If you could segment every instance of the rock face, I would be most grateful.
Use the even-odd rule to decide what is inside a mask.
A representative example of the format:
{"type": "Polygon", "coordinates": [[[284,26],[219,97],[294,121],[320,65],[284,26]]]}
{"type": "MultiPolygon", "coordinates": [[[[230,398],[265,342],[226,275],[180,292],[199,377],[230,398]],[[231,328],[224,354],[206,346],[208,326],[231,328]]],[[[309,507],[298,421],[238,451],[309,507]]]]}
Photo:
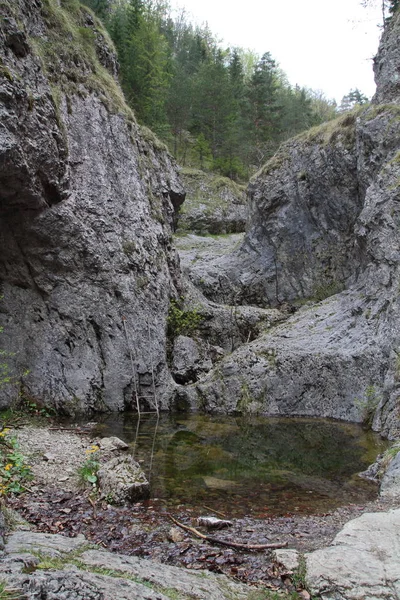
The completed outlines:
{"type": "Polygon", "coordinates": [[[380,492],[382,496],[387,497],[398,497],[400,492],[400,450],[395,457],[394,457],[382,479],[380,492]]]}
{"type": "MultiPolygon", "coordinates": [[[[25,396],[51,404],[64,413],[106,409],[121,410],[131,407],[135,387],[144,397],[151,388],[154,371],[160,404],[166,407],[172,382],[166,362],[166,320],[170,296],[175,296],[179,278],[178,262],[170,241],[175,211],[185,197],[171,157],[150,132],[140,129],[125,104],[115,79],[117,64],[98,22],[83,7],[64,10],[56,0],[6,0],[1,25],[1,112],[3,125],[0,135],[1,184],[0,213],[0,293],[0,323],[4,328],[0,346],[9,353],[14,377],[25,396]]],[[[2,396],[2,407],[17,395],[16,385],[10,385],[2,396]]]]}
{"type": "Polygon", "coordinates": [[[378,52],[374,60],[374,69],[375,79],[377,83],[377,90],[373,101],[377,103],[399,102],[400,98],[400,77],[398,67],[400,60],[399,31],[399,22],[400,16],[397,11],[383,33],[378,52]]]}
{"type": "Polygon", "coordinates": [[[218,366],[185,392],[192,406],[220,412],[246,410],[272,415],[297,415],[322,416],[373,423],[373,427],[392,437],[398,435],[400,426],[399,387],[400,308],[398,292],[400,284],[399,186],[400,176],[400,125],[394,71],[399,69],[399,46],[400,14],[396,14],[386,32],[377,61],[377,94],[373,105],[348,114],[285,143],[274,158],[254,177],[249,186],[250,212],[248,229],[242,244],[229,254],[187,266],[191,280],[210,301],[235,304],[242,303],[270,306],[291,305],[297,313],[223,359],[218,366]]]}
{"type": "Polygon", "coordinates": [[[400,542],[400,510],[395,510],[388,513],[368,513],[346,524],[344,528],[336,537],[332,546],[318,550],[308,555],[306,559],[307,567],[307,573],[306,582],[311,592],[324,600],[375,600],[379,598],[385,599],[389,598],[394,600],[400,598],[400,577],[398,567],[398,550],[400,542]]]}
{"type": "Polygon", "coordinates": [[[171,597],[201,600],[208,598],[215,600],[244,600],[248,598],[252,588],[231,581],[223,575],[215,575],[204,571],[198,573],[140,558],[107,552],[97,549],[88,549],[89,545],[86,539],[80,534],[75,538],[67,538],[62,536],[29,532],[16,532],[9,537],[6,547],[6,554],[0,565],[1,580],[6,581],[8,587],[19,590],[27,600],[32,600],[45,598],[51,600],[166,600],[171,597]]]}
{"type": "Polygon", "coordinates": [[[213,173],[206,173],[200,170],[183,168],[180,172],[187,193],[186,200],[179,213],[178,222],[178,229],[200,233],[222,234],[231,233],[237,233],[245,231],[248,210],[244,185],[243,187],[229,179],[213,173]]]}

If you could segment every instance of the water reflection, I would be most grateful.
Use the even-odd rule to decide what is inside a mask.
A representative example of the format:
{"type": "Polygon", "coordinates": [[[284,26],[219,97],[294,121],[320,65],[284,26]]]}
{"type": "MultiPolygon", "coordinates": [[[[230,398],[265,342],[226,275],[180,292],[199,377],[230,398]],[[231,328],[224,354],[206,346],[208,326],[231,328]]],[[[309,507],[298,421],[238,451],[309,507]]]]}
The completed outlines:
{"type": "Polygon", "coordinates": [[[367,467],[385,446],[377,435],[364,431],[360,426],[323,420],[263,418],[259,417],[225,417],[196,414],[154,415],[144,415],[139,422],[137,416],[125,413],[119,417],[105,418],[98,428],[98,435],[116,435],[132,445],[132,451],[136,459],[140,461],[151,482],[152,497],[160,499],[169,505],[187,504],[199,507],[205,505],[232,516],[263,516],[279,514],[325,512],[343,504],[364,502],[376,496],[376,487],[360,478],[356,474],[367,467]]]}

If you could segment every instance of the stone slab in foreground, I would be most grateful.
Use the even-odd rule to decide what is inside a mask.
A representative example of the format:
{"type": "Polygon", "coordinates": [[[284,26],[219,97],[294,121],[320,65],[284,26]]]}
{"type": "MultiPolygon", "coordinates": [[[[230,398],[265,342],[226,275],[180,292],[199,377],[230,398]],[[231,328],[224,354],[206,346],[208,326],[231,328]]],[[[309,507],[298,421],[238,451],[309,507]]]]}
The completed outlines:
{"type": "Polygon", "coordinates": [[[384,513],[367,513],[356,519],[349,522],[335,538],[332,546],[318,550],[307,555],[307,583],[311,592],[325,600],[375,600],[379,599],[392,600],[400,599],[400,509],[384,513]]]}
{"type": "Polygon", "coordinates": [[[151,560],[111,553],[104,550],[94,549],[81,534],[74,539],[58,535],[20,531],[13,534],[8,538],[5,549],[5,556],[0,564],[0,579],[6,581],[8,586],[21,591],[27,600],[39,600],[45,598],[49,600],[164,600],[175,598],[182,600],[246,600],[251,590],[247,586],[235,583],[222,575],[217,575],[204,571],[200,573],[158,563],[151,560]]]}

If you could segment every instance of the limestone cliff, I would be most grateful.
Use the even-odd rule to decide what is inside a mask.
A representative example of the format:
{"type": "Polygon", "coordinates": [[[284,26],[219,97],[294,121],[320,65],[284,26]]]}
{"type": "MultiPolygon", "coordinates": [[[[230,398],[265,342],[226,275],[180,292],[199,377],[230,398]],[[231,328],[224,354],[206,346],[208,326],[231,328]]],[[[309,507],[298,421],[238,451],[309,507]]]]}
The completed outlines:
{"type": "Polygon", "coordinates": [[[160,401],[166,405],[172,380],[166,363],[166,320],[170,297],[176,295],[180,269],[170,242],[174,215],[184,195],[172,158],[150,132],[140,128],[125,103],[116,80],[117,64],[107,36],[91,12],[74,0],[3,0],[0,42],[1,103],[0,158],[0,247],[0,324],[4,327],[0,347],[7,352],[18,384],[2,388],[1,405],[6,405],[20,390],[26,397],[51,404],[61,411],[72,412],[94,409],[121,410],[132,406],[136,378],[140,395],[152,394],[153,371],[160,401]]]}
{"type": "Polygon", "coordinates": [[[400,55],[399,44],[400,16],[398,12],[384,34],[376,62],[377,94],[371,106],[342,116],[337,120],[303,134],[283,145],[275,157],[254,177],[249,186],[250,222],[243,244],[232,254],[206,264],[201,272],[198,263],[190,276],[210,300],[219,301],[229,293],[232,300],[263,306],[292,304],[295,315],[225,358],[219,366],[185,392],[192,405],[215,411],[250,410],[272,415],[298,415],[321,416],[353,420],[373,419],[374,427],[392,436],[399,432],[400,330],[399,320],[400,258],[400,115],[398,78],[400,55]]]}
{"type": "Polygon", "coordinates": [[[186,199],[179,212],[178,221],[178,230],[202,233],[221,234],[245,232],[247,216],[247,207],[245,186],[237,183],[226,177],[216,174],[190,168],[182,168],[180,172],[186,192],[186,199]]]}

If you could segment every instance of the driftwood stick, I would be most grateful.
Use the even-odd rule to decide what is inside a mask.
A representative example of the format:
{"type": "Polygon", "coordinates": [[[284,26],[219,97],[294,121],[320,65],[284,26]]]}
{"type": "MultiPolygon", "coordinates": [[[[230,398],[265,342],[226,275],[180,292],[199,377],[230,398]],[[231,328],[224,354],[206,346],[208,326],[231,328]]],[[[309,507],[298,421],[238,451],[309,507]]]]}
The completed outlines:
{"type": "Polygon", "coordinates": [[[229,547],[242,550],[262,551],[270,549],[274,549],[286,547],[289,544],[286,542],[282,543],[276,542],[278,543],[261,544],[263,545],[254,544],[238,543],[226,541],[212,536],[206,536],[206,540],[212,543],[229,547]]]}
{"type": "Polygon", "coordinates": [[[200,532],[196,529],[192,527],[183,524],[178,521],[170,514],[167,514],[173,523],[184,530],[189,532],[193,534],[194,536],[214,544],[230,547],[236,549],[243,550],[262,551],[270,549],[276,549],[285,547],[289,544],[287,542],[279,543],[262,544],[262,545],[255,544],[255,545],[243,543],[239,543],[222,540],[213,536],[205,535],[200,532]]]}
{"type": "Polygon", "coordinates": [[[207,510],[211,511],[218,515],[224,517],[222,518],[226,518],[226,514],[217,510],[212,508],[205,505],[202,506],[207,510]]]}
{"type": "Polygon", "coordinates": [[[169,518],[173,521],[172,522],[184,530],[189,532],[193,534],[196,537],[206,540],[208,536],[207,536],[203,534],[193,527],[187,526],[179,522],[170,514],[168,514],[169,518]]]}

